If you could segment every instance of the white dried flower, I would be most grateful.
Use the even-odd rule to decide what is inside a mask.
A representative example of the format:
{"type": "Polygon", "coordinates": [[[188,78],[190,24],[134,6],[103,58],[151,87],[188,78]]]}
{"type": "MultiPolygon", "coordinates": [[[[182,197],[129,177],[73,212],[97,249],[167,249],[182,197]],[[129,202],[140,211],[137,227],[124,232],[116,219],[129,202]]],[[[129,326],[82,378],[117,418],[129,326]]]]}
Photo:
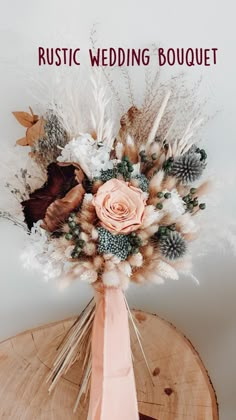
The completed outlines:
{"type": "Polygon", "coordinates": [[[62,149],[61,156],[57,157],[59,162],[73,162],[78,163],[86,175],[91,179],[99,175],[102,170],[113,169],[113,163],[110,159],[110,149],[106,146],[102,144],[98,144],[92,137],[89,133],[85,133],[76,138],[72,140],[62,149]]]}
{"type": "Polygon", "coordinates": [[[181,197],[176,189],[174,189],[170,191],[166,190],[163,191],[164,195],[166,193],[171,193],[171,197],[163,201],[163,211],[167,212],[168,213],[174,218],[176,218],[184,214],[185,212],[185,208],[184,203],[181,197]]]}

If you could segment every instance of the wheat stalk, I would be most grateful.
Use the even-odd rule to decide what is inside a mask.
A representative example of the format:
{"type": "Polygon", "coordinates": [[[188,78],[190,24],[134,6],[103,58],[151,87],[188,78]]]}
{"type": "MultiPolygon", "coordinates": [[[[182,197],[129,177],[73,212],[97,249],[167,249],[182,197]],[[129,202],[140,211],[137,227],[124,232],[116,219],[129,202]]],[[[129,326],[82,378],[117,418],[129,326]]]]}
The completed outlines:
{"type": "Polygon", "coordinates": [[[132,313],[130,309],[126,298],[124,294],[124,298],[126,305],[129,317],[131,321],[132,325],[134,329],[135,334],[137,338],[144,360],[152,382],[153,386],[155,386],[153,379],[151,370],[147,360],[147,358],[144,351],[141,340],[141,336],[140,332],[137,327],[134,320],[132,313]]]}
{"type": "Polygon", "coordinates": [[[95,300],[92,299],[72,326],[60,344],[58,349],[61,349],[59,354],[54,362],[53,367],[48,377],[46,382],[52,381],[48,392],[51,393],[62,376],[62,375],[66,374],[76,361],[80,359],[82,362],[82,379],[77,399],[75,404],[74,411],[76,410],[83,394],[87,397],[88,393],[89,385],[91,374],[91,363],[92,357],[91,352],[92,330],[95,313],[95,300]]]}

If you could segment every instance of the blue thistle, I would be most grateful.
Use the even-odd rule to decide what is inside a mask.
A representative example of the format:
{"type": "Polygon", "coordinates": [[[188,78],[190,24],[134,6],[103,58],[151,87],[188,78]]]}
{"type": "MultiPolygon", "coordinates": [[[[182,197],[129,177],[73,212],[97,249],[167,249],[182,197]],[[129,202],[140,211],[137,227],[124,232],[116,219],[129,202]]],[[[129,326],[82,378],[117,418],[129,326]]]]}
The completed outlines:
{"type": "Polygon", "coordinates": [[[111,254],[118,257],[121,260],[125,260],[131,254],[138,252],[141,241],[140,239],[134,232],[128,235],[122,234],[118,234],[114,235],[103,227],[97,227],[98,235],[98,254],[111,254]]]}

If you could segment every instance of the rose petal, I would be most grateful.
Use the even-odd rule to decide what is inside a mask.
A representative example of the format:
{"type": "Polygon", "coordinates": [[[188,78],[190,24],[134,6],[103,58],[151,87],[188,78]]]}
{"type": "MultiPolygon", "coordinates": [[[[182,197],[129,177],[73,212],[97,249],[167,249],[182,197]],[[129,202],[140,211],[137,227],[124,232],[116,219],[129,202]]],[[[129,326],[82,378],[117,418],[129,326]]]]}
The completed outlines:
{"type": "Polygon", "coordinates": [[[115,179],[113,179],[108,181],[99,188],[96,195],[93,200],[96,210],[97,215],[103,226],[113,232],[128,233],[138,229],[142,222],[146,202],[146,198],[142,191],[138,188],[130,186],[127,182],[115,179]]]}

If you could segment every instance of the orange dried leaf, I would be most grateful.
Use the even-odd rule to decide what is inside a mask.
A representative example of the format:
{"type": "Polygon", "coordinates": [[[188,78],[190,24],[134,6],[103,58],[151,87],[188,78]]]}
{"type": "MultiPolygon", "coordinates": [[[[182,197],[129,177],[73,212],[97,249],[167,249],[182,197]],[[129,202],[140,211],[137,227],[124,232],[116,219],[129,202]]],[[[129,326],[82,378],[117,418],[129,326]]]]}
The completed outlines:
{"type": "Polygon", "coordinates": [[[27,144],[31,146],[35,143],[34,142],[38,140],[39,138],[44,136],[45,132],[44,133],[44,128],[45,120],[41,117],[37,122],[36,124],[27,129],[26,136],[27,140],[27,144]]]}
{"type": "Polygon", "coordinates": [[[19,123],[23,126],[27,128],[31,128],[34,123],[34,118],[31,114],[24,112],[13,112],[13,114],[19,123]]]}
{"type": "Polygon", "coordinates": [[[21,146],[27,146],[28,145],[26,137],[24,137],[16,141],[16,145],[17,144],[21,146]]]}
{"type": "Polygon", "coordinates": [[[36,123],[37,122],[39,118],[38,115],[34,114],[32,109],[33,108],[29,107],[30,112],[33,118],[33,122],[36,123]]]}

